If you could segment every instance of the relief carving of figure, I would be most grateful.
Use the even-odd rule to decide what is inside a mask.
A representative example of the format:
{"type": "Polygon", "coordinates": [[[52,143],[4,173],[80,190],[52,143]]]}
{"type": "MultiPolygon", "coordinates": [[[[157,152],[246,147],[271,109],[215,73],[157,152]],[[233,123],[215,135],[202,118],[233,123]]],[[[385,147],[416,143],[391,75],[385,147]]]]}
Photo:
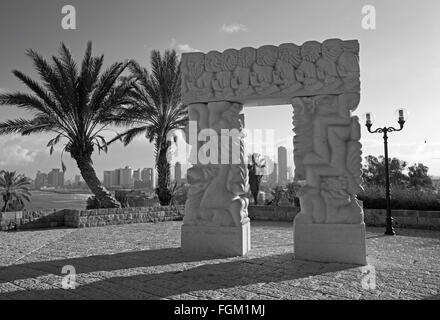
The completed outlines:
{"type": "Polygon", "coordinates": [[[217,175],[216,169],[208,166],[201,166],[197,165],[188,169],[187,174],[187,178],[190,185],[188,192],[188,196],[185,205],[185,214],[183,220],[184,224],[190,225],[194,225],[198,224],[208,217],[204,214],[201,208],[201,202],[203,198],[205,191],[209,184],[211,180],[217,175]]]}
{"type": "Polygon", "coordinates": [[[344,41],[343,46],[344,52],[340,56],[338,60],[338,73],[343,79],[346,88],[349,89],[357,88],[360,84],[359,79],[360,68],[359,70],[359,60],[358,56],[359,48],[359,44],[355,41],[344,41]]]}
{"type": "Polygon", "coordinates": [[[324,41],[321,48],[322,53],[322,57],[318,60],[316,64],[317,68],[317,73],[318,79],[322,80],[328,88],[334,90],[341,86],[342,82],[339,77],[337,69],[337,62],[339,57],[343,52],[343,41],[339,39],[330,39],[324,41]]]}
{"type": "Polygon", "coordinates": [[[260,47],[257,51],[257,59],[253,66],[253,71],[250,75],[251,83],[259,94],[269,95],[276,92],[280,90],[273,82],[273,76],[274,68],[278,59],[278,47],[270,45],[260,47]]]}
{"type": "Polygon", "coordinates": [[[300,189],[298,194],[300,199],[300,203],[301,211],[295,218],[295,223],[301,224],[318,223],[324,223],[326,219],[326,206],[324,201],[320,193],[320,189],[316,187],[308,186],[307,185],[300,189]]]}
{"type": "MultiPolygon", "coordinates": [[[[193,104],[188,106],[188,116],[189,120],[197,122],[197,133],[204,129],[209,128],[209,113],[208,109],[207,104],[201,103],[193,104]]],[[[190,158],[194,163],[198,163],[198,156],[197,156],[199,149],[203,142],[196,140],[196,145],[191,145],[191,153],[190,158]]],[[[189,139],[190,132],[189,131],[189,122],[185,130],[185,137],[187,143],[192,143],[191,139],[189,139]]]]}
{"type": "Polygon", "coordinates": [[[296,72],[297,80],[303,83],[306,90],[313,91],[318,90],[322,88],[324,84],[318,80],[317,76],[317,72],[315,64],[320,58],[321,54],[321,46],[319,42],[314,41],[310,41],[302,44],[301,51],[302,61],[296,72]]]}
{"type": "Polygon", "coordinates": [[[252,65],[256,62],[257,49],[250,47],[246,47],[239,50],[238,64],[233,74],[233,77],[231,83],[232,88],[235,89],[235,94],[239,96],[246,96],[251,95],[255,92],[253,88],[250,84],[250,74],[252,65]]]}
{"type": "Polygon", "coordinates": [[[189,91],[189,94],[196,98],[208,98],[213,96],[210,80],[213,76],[212,72],[205,71],[205,54],[197,52],[194,53],[183,55],[182,68],[182,86],[184,90],[189,91]]]}
{"type": "Polygon", "coordinates": [[[205,70],[213,74],[213,77],[211,81],[212,87],[214,91],[215,96],[222,93],[223,89],[220,84],[220,80],[217,79],[218,73],[222,72],[222,57],[220,52],[212,50],[205,55],[205,70]]]}
{"type": "Polygon", "coordinates": [[[232,75],[232,71],[236,68],[238,61],[238,51],[234,49],[228,49],[221,54],[217,52],[213,54],[212,61],[212,65],[216,71],[216,79],[212,81],[216,97],[223,98],[228,98],[234,96],[234,92],[231,86],[232,75]]]}
{"type": "Polygon", "coordinates": [[[279,86],[283,93],[289,94],[294,92],[303,86],[296,80],[296,68],[300,65],[301,61],[301,50],[299,46],[289,43],[279,45],[279,57],[277,61],[275,66],[275,70],[273,76],[275,84],[279,85],[279,86]]]}
{"type": "MultiPolygon", "coordinates": [[[[239,164],[216,164],[196,165],[188,170],[188,180],[190,187],[185,208],[184,224],[193,224],[219,226],[239,226],[249,221],[247,209],[248,201],[243,195],[247,192],[248,184],[247,166],[243,162],[244,151],[243,136],[239,136],[236,142],[239,146],[239,164]]],[[[220,133],[222,129],[237,129],[240,133],[243,127],[242,105],[238,103],[232,103],[224,101],[189,105],[190,120],[203,118],[203,125],[197,128],[208,127],[220,133]]],[[[227,148],[228,155],[232,154],[234,148],[227,148]]],[[[220,149],[221,153],[225,151],[220,149]]]]}
{"type": "Polygon", "coordinates": [[[326,205],[326,223],[337,224],[358,224],[363,222],[363,211],[355,196],[348,193],[347,189],[348,185],[347,179],[344,177],[330,177],[325,179],[324,177],[321,188],[321,193],[326,205]]]}

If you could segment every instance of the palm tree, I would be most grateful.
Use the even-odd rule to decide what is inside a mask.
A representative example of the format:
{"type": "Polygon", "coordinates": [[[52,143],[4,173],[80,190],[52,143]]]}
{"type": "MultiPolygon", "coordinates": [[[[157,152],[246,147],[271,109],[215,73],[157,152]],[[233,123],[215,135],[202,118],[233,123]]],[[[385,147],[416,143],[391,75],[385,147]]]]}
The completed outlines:
{"type": "MultiPolygon", "coordinates": [[[[29,135],[39,133],[54,133],[55,135],[47,144],[52,155],[55,144],[63,142],[63,152],[68,152],[75,161],[85,181],[103,208],[114,207],[119,207],[119,203],[103,186],[97,177],[92,162],[92,155],[95,150],[107,152],[107,144],[102,134],[114,119],[114,112],[118,107],[127,102],[128,95],[131,85],[129,81],[119,81],[121,74],[130,62],[117,62],[101,73],[104,56],[92,57],[92,45],[89,41],[80,69],[75,62],[69,49],[62,43],[58,57],[53,56],[51,64],[33,50],[28,50],[27,54],[33,61],[36,70],[41,78],[41,84],[19,71],[14,70],[13,74],[31,90],[31,94],[20,92],[6,93],[0,94],[0,105],[11,105],[33,112],[33,119],[27,119],[21,118],[0,122],[0,135],[13,134],[29,135]]],[[[66,167],[62,162],[64,172],[66,167]]]]}
{"type": "Polygon", "coordinates": [[[15,201],[24,206],[25,201],[29,202],[31,195],[28,188],[30,185],[30,180],[23,175],[19,174],[17,175],[15,171],[11,172],[7,171],[2,171],[0,174],[0,194],[2,197],[4,204],[1,212],[6,212],[12,203],[15,201]]]}
{"type": "Polygon", "coordinates": [[[134,62],[129,66],[131,73],[131,79],[135,81],[134,88],[131,92],[131,104],[120,109],[118,124],[131,127],[124,132],[119,134],[108,143],[120,140],[127,146],[136,136],[143,135],[154,144],[155,156],[155,164],[158,174],[158,185],[156,191],[161,205],[169,205],[172,197],[170,182],[170,165],[167,159],[167,150],[171,143],[166,137],[174,130],[184,128],[187,122],[187,107],[181,103],[180,86],[180,73],[178,56],[174,50],[166,50],[162,57],[159,51],[154,50],[151,54],[151,73],[145,68],[134,62]]]}

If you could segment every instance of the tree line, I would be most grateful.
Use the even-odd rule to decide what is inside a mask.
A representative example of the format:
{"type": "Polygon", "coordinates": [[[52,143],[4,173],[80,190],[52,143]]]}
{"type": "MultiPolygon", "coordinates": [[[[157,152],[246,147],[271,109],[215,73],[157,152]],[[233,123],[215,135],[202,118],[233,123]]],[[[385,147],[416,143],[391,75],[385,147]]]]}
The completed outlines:
{"type": "MultiPolygon", "coordinates": [[[[389,168],[390,184],[402,187],[420,189],[433,189],[433,183],[431,178],[428,174],[429,168],[420,162],[409,166],[408,162],[395,158],[389,158],[389,168]]],[[[381,156],[377,157],[371,155],[365,156],[365,162],[362,169],[362,177],[365,185],[385,185],[385,157],[381,156]]]]}

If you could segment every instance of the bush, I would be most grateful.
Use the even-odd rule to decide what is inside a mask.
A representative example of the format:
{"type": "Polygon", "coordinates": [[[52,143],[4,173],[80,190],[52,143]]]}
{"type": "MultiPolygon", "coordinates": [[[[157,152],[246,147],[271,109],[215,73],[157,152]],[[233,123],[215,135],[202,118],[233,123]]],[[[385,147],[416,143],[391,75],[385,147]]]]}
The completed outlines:
{"type": "Polygon", "coordinates": [[[187,196],[189,188],[189,185],[187,184],[182,184],[181,186],[177,187],[173,193],[172,197],[171,204],[176,205],[185,205],[186,199],[187,201],[187,196]]]}
{"type": "Polygon", "coordinates": [[[86,208],[87,210],[92,209],[100,209],[99,202],[95,196],[90,196],[87,200],[86,204],[86,208]]]}
{"type": "MultiPolygon", "coordinates": [[[[392,185],[390,189],[391,197],[390,196],[391,209],[416,210],[433,211],[440,211],[440,196],[429,190],[422,190],[403,188],[398,186],[392,185]]],[[[386,209],[385,188],[384,186],[372,185],[366,185],[364,191],[358,194],[358,199],[362,201],[364,209],[386,209]]]]}

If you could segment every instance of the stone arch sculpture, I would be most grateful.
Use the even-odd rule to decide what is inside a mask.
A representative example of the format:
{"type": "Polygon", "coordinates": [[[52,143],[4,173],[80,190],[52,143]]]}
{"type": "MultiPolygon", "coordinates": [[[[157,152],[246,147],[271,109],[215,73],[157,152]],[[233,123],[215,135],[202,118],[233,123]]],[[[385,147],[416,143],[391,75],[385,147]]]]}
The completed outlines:
{"type": "MultiPolygon", "coordinates": [[[[309,41],[300,46],[292,43],[285,43],[278,46],[266,45],[259,48],[246,47],[239,50],[229,49],[223,52],[211,51],[206,54],[198,53],[183,53],[182,58],[182,95],[184,103],[188,105],[190,121],[198,121],[197,132],[209,128],[221,138],[228,134],[222,129],[235,130],[238,134],[235,140],[228,137],[214,149],[218,162],[204,164],[197,161],[188,172],[189,192],[182,229],[182,247],[186,250],[231,255],[244,255],[250,248],[250,224],[247,215],[248,200],[244,196],[248,186],[243,140],[240,134],[244,127],[243,104],[262,105],[291,104],[293,108],[295,178],[306,182],[300,193],[301,211],[294,220],[295,258],[300,259],[365,264],[365,226],[363,222],[363,210],[356,197],[361,188],[361,152],[359,119],[351,114],[360,102],[359,59],[359,43],[355,40],[328,39],[323,42],[309,41]],[[239,162],[221,162],[219,157],[226,155],[230,160],[233,143],[239,149],[239,162]]],[[[203,143],[197,142],[192,146],[197,152],[203,147],[203,143]]]]}

